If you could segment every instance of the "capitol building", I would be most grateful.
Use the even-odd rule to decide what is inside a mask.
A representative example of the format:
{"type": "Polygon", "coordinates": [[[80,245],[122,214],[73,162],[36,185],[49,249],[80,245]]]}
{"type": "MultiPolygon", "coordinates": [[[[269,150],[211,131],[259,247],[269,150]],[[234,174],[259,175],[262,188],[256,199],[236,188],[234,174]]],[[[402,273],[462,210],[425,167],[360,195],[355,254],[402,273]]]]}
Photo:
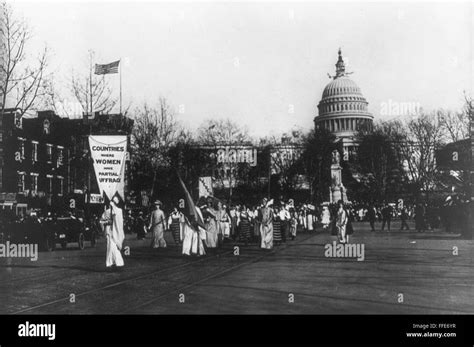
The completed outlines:
{"type": "Polygon", "coordinates": [[[345,72],[345,64],[339,48],[338,56],[338,60],[336,64],[336,75],[332,77],[333,79],[324,89],[321,100],[318,105],[318,114],[314,119],[315,127],[327,129],[335,135],[338,141],[342,141],[343,148],[345,153],[353,154],[357,146],[356,139],[357,132],[361,129],[372,130],[373,122],[373,117],[368,110],[368,103],[362,94],[360,89],[354,81],[347,77],[350,73],[345,72]]]}

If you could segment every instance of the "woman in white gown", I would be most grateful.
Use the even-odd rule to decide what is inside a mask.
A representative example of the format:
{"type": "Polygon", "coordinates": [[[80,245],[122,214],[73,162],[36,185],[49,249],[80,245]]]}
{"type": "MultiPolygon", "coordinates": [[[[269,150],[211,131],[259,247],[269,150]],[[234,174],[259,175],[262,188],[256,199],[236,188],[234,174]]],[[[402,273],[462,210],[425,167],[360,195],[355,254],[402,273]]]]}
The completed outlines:
{"type": "Polygon", "coordinates": [[[158,200],[154,201],[155,209],[151,214],[148,228],[153,231],[153,239],[151,245],[152,248],[166,248],[167,246],[166,242],[164,238],[164,233],[167,228],[166,222],[167,223],[165,215],[161,208],[162,203],[158,200]]]}
{"type": "Polygon", "coordinates": [[[273,209],[267,206],[267,199],[263,199],[262,207],[260,208],[259,215],[260,224],[261,242],[261,248],[268,249],[273,249],[273,209]]]}
{"type": "MultiPolygon", "coordinates": [[[[184,235],[182,253],[189,256],[194,255],[200,256],[206,254],[204,246],[204,242],[207,237],[206,230],[200,226],[195,223],[194,224],[189,221],[188,218],[184,217],[183,230],[184,235]]],[[[200,210],[196,207],[196,212],[202,220],[202,215],[200,210]]]]}
{"type": "Polygon", "coordinates": [[[218,243],[218,229],[216,216],[217,212],[213,207],[213,201],[209,198],[207,202],[207,206],[203,211],[206,230],[207,235],[206,238],[206,246],[209,248],[216,248],[218,243]]]}
{"type": "Polygon", "coordinates": [[[119,202],[118,198],[114,197],[110,203],[110,208],[107,208],[102,215],[101,222],[104,226],[107,243],[106,264],[107,269],[113,266],[121,267],[124,266],[124,262],[121,251],[124,238],[123,221],[123,210],[118,206],[119,202]]]}
{"type": "Polygon", "coordinates": [[[331,221],[330,222],[331,215],[330,217],[330,212],[327,206],[323,206],[323,209],[321,215],[321,221],[324,230],[327,230],[329,226],[331,221]]]}

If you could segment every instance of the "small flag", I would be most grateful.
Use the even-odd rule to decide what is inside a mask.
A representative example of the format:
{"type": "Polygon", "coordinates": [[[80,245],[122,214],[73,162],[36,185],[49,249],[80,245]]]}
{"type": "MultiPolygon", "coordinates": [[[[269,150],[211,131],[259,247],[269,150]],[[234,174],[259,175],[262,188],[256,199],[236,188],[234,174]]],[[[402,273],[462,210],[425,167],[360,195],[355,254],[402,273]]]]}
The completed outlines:
{"type": "Polygon", "coordinates": [[[203,228],[205,228],[205,225],[203,221],[202,217],[194,203],[187,189],[178,172],[177,171],[178,178],[183,189],[185,195],[187,208],[187,214],[191,221],[195,221],[197,224],[203,228]]]}
{"type": "Polygon", "coordinates": [[[213,196],[211,195],[213,195],[212,178],[213,177],[207,176],[205,177],[199,177],[199,197],[213,196]]]}
{"type": "Polygon", "coordinates": [[[107,64],[95,64],[95,73],[96,75],[113,74],[118,73],[118,69],[120,61],[120,60],[107,64]]]}

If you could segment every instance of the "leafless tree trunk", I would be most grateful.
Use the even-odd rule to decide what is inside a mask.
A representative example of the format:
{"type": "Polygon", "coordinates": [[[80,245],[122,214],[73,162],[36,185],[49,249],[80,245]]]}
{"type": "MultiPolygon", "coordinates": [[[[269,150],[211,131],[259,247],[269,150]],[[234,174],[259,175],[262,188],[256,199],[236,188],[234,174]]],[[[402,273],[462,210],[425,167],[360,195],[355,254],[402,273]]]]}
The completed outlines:
{"type": "Polygon", "coordinates": [[[408,122],[407,129],[408,131],[406,144],[401,144],[401,149],[404,159],[408,166],[410,180],[418,185],[421,190],[427,192],[432,188],[436,178],[436,164],[435,151],[442,145],[443,131],[439,125],[439,120],[437,112],[430,114],[422,114],[408,122]]]}
{"type": "Polygon", "coordinates": [[[16,18],[13,10],[9,4],[3,3],[0,6],[0,32],[1,49],[0,54],[0,86],[1,100],[0,111],[3,116],[6,108],[11,108],[18,109],[21,116],[35,107],[37,102],[45,96],[47,88],[46,83],[46,70],[48,58],[46,46],[36,59],[36,64],[32,65],[28,64],[28,57],[26,53],[27,44],[31,37],[31,32],[27,24],[23,21],[16,18]]]}
{"type": "Polygon", "coordinates": [[[447,142],[456,142],[465,139],[469,137],[469,115],[467,107],[460,112],[456,112],[441,110],[436,111],[439,120],[439,124],[443,133],[444,140],[447,142]]]}
{"type": "Polygon", "coordinates": [[[145,170],[153,170],[155,176],[153,184],[156,180],[156,173],[159,167],[169,167],[170,161],[167,150],[181,138],[187,136],[187,134],[174,118],[174,113],[164,97],[160,97],[159,103],[156,107],[152,107],[145,103],[141,108],[135,108],[134,127],[132,133],[131,144],[135,162],[145,170]]]}

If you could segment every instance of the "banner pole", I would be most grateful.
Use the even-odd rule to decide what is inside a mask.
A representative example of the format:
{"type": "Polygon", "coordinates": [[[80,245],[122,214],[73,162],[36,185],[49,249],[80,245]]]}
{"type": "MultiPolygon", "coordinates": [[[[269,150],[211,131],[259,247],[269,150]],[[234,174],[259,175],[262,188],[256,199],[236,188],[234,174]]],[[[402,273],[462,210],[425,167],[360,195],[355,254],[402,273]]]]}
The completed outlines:
{"type": "Polygon", "coordinates": [[[93,63],[92,61],[93,59],[91,55],[90,60],[90,79],[89,88],[90,106],[90,112],[91,112],[90,116],[92,119],[93,115],[93,104],[92,97],[93,99],[92,84],[93,86],[92,79],[92,75],[93,63]]]}
{"type": "Polygon", "coordinates": [[[120,74],[119,72],[120,76],[120,113],[122,116],[122,67],[121,58],[120,60],[120,74]]]}

